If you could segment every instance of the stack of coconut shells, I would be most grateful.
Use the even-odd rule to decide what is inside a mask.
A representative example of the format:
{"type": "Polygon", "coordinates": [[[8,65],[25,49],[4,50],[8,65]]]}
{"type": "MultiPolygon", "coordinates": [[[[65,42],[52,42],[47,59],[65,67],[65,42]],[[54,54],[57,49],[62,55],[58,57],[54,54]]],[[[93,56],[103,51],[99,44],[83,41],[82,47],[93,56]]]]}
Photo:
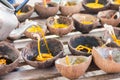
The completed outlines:
{"type": "MultiPolygon", "coordinates": [[[[22,49],[22,56],[26,63],[36,68],[47,68],[52,66],[55,64],[56,67],[61,74],[66,77],[70,79],[74,79],[78,78],[84,74],[90,65],[92,61],[92,57],[94,62],[99,68],[108,73],[113,73],[120,72],[120,63],[119,65],[120,58],[119,54],[120,50],[120,46],[118,45],[113,41],[110,43],[105,46],[107,47],[102,47],[106,42],[104,39],[88,34],[91,30],[96,28],[103,27],[104,24],[112,25],[116,35],[119,40],[120,38],[120,30],[119,26],[120,22],[120,15],[119,8],[120,4],[118,5],[112,3],[115,1],[107,0],[99,0],[98,2],[104,5],[104,7],[100,8],[91,8],[86,6],[87,3],[95,2],[95,0],[83,0],[83,1],[79,3],[74,1],[68,2],[64,4],[61,2],[58,4],[54,2],[48,2],[45,7],[43,2],[36,2],[34,8],[28,5],[24,6],[21,10],[21,12],[25,12],[24,13],[20,15],[16,15],[21,23],[23,25],[25,25],[25,20],[30,18],[30,17],[34,11],[38,14],[40,20],[45,20],[44,24],[38,21],[39,20],[36,21],[38,26],[43,29],[43,33],[45,36],[48,30],[50,34],[54,34],[60,36],[60,37],[65,35],[71,32],[76,30],[81,32],[80,34],[70,38],[68,42],[68,46],[71,53],[69,57],[69,59],[75,58],[79,58],[83,59],[84,57],[84,61],[78,64],[72,65],[68,65],[65,63],[66,59],[63,54],[64,54],[64,50],[63,43],[57,39],[52,38],[48,39],[46,39],[48,46],[49,49],[52,54],[53,58],[50,59],[43,62],[37,61],[36,62],[35,58],[38,54],[37,43],[38,45],[36,38],[32,35],[35,34],[27,31],[28,28],[24,29],[23,34],[24,32],[24,35],[32,39],[33,39],[26,47],[22,49]],[[87,46],[91,48],[91,52],[89,53],[85,50],[80,51],[76,50],[76,47],[80,45],[82,45],[87,46]],[[64,24],[68,26],[69,27],[63,28],[54,28],[53,26],[56,22],[56,20],[58,24],[64,24]],[[84,24],[85,20],[91,22],[91,24],[84,24]]],[[[12,62],[7,65],[3,66],[0,66],[0,71],[0,75],[2,75],[9,72],[15,68],[16,67],[17,67],[18,62],[19,54],[18,50],[12,45],[6,42],[1,42],[0,45],[0,53],[3,57],[7,55],[7,58],[11,60],[12,62]]],[[[41,53],[48,53],[48,51],[45,45],[44,39],[42,39],[42,35],[40,34],[39,34],[41,38],[40,43],[40,47],[41,53]]]]}

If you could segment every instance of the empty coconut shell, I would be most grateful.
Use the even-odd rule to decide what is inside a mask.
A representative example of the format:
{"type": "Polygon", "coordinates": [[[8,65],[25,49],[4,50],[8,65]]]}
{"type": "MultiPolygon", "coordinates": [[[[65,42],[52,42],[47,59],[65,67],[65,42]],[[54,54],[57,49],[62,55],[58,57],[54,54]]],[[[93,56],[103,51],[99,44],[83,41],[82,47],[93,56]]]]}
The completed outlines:
{"type": "Polygon", "coordinates": [[[55,34],[61,36],[62,36],[72,31],[73,29],[73,20],[71,18],[63,16],[60,16],[57,20],[57,21],[59,24],[63,24],[68,25],[68,27],[62,28],[57,28],[51,27],[54,25],[55,21],[54,17],[50,17],[48,18],[46,23],[49,31],[51,32],[49,33],[55,34]]]}
{"type": "Polygon", "coordinates": [[[80,50],[82,51],[76,50],[76,48],[78,45],[82,45],[88,47],[92,49],[92,47],[96,46],[100,46],[104,44],[103,40],[98,37],[93,36],[89,35],[84,35],[86,34],[82,35],[77,35],[73,37],[72,36],[68,42],[68,46],[72,54],[77,55],[83,55],[88,56],[92,53],[89,53],[85,50],[80,50]]]}
{"type": "Polygon", "coordinates": [[[95,13],[99,13],[97,12],[102,11],[108,9],[110,5],[110,1],[108,0],[99,0],[98,4],[99,3],[104,5],[104,7],[100,8],[91,8],[85,5],[88,3],[95,3],[95,0],[83,0],[82,4],[85,9],[86,12],[95,13]]]}
{"type": "MultiPolygon", "coordinates": [[[[38,61],[34,58],[36,58],[38,54],[38,50],[37,41],[33,41],[26,46],[22,51],[22,56],[23,58],[26,62],[27,63],[32,66],[38,68],[46,68],[50,67],[54,65],[55,60],[63,56],[63,46],[61,42],[56,39],[47,39],[48,46],[53,57],[53,58],[47,60],[43,62],[38,61]]],[[[40,43],[40,52],[42,53],[46,53],[47,55],[48,52],[46,48],[46,46],[43,40],[41,40],[40,43]]]]}
{"type": "Polygon", "coordinates": [[[4,64],[0,64],[0,75],[6,74],[7,73],[13,70],[18,66],[19,62],[18,63],[19,59],[19,51],[16,49],[15,48],[12,44],[4,41],[3,41],[1,42],[0,43],[0,56],[1,60],[3,57],[6,61],[6,64],[2,65],[4,64]]]}
{"type": "Polygon", "coordinates": [[[83,34],[88,33],[93,29],[97,27],[99,23],[99,22],[95,16],[88,14],[78,14],[80,13],[72,15],[72,19],[73,18],[76,30],[82,32],[83,34]],[[86,22],[84,21],[89,22],[91,23],[89,24],[85,24],[81,22],[86,22]]]}
{"type": "MultiPolygon", "coordinates": [[[[32,14],[34,12],[34,8],[33,7],[29,5],[25,5],[22,9],[19,9],[21,10],[17,12],[16,15],[19,21],[22,22],[29,18],[32,14]]],[[[17,8],[15,7],[19,6],[19,4],[15,4],[14,7],[17,8]]]]}
{"type": "Polygon", "coordinates": [[[119,58],[120,60],[120,56],[118,52],[120,52],[120,49],[118,48],[112,48],[106,47],[104,48],[100,47],[96,47],[98,48],[93,48],[92,53],[94,60],[94,61],[99,68],[108,73],[115,73],[120,72],[120,65],[119,60],[120,62],[119,58]],[[112,52],[112,54],[109,54],[109,50],[110,51],[114,51],[114,53],[112,52]]]}
{"type": "Polygon", "coordinates": [[[92,58],[92,56],[87,57],[83,56],[69,56],[69,59],[73,58],[72,59],[72,60],[76,58],[82,59],[86,59],[84,61],[78,64],[72,65],[67,65],[65,61],[66,61],[65,57],[63,58],[61,58],[55,61],[56,69],[57,67],[58,72],[60,72],[62,76],[63,75],[65,77],[69,78],[70,79],[74,79],[78,78],[83,75],[89,66],[91,62],[92,58]]]}
{"type": "Polygon", "coordinates": [[[37,3],[39,2],[35,3],[35,11],[36,11],[40,18],[48,18],[48,17],[56,15],[59,9],[59,5],[57,3],[51,2],[47,3],[48,7],[46,7],[42,4],[44,3],[37,3]]]}

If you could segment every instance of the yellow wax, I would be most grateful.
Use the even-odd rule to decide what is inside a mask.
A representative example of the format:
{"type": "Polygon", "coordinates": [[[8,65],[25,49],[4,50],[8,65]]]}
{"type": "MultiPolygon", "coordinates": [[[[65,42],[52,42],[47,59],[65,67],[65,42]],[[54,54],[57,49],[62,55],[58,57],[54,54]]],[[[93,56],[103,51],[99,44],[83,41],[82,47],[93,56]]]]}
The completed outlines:
{"type": "Polygon", "coordinates": [[[98,4],[98,0],[95,0],[95,3],[98,4]]]}
{"type": "Polygon", "coordinates": [[[47,3],[46,0],[43,0],[44,6],[45,7],[47,7],[47,3]]]}
{"type": "Polygon", "coordinates": [[[68,55],[66,55],[65,60],[66,60],[66,64],[69,65],[70,65],[70,61],[68,55]]]}
{"type": "Polygon", "coordinates": [[[22,10],[20,10],[15,14],[20,15],[24,14],[25,13],[20,11],[22,10]]]}
{"type": "Polygon", "coordinates": [[[76,48],[76,50],[80,51],[81,50],[85,49],[88,50],[88,53],[91,53],[92,49],[86,46],[80,45],[79,44],[76,48]]]}
{"type": "Polygon", "coordinates": [[[115,35],[116,34],[112,34],[111,36],[115,43],[119,46],[120,46],[120,40],[117,39],[115,35]]]}
{"type": "Polygon", "coordinates": [[[36,60],[43,61],[44,59],[42,57],[40,50],[40,38],[38,38],[38,57],[37,55],[36,60]]]}
{"type": "Polygon", "coordinates": [[[116,4],[120,5],[120,0],[115,0],[114,3],[115,4],[116,4]]]}
{"type": "Polygon", "coordinates": [[[87,3],[86,6],[92,8],[101,8],[105,6],[102,4],[91,3],[87,3]]]}
{"type": "MultiPolygon", "coordinates": [[[[29,28],[28,27],[27,31],[30,32],[34,33],[39,32],[43,31],[42,30],[43,29],[39,26],[33,26],[29,28]]],[[[45,32],[43,32],[43,33],[44,33],[45,32]]]]}
{"type": "Polygon", "coordinates": [[[52,54],[51,54],[49,49],[48,46],[47,42],[45,38],[44,33],[41,27],[37,25],[38,26],[33,26],[27,29],[28,32],[36,32],[34,33],[38,32],[41,33],[45,43],[46,47],[48,51],[48,53],[41,53],[40,50],[40,38],[38,38],[38,57],[37,55],[36,60],[41,61],[45,61],[52,58],[53,57],[52,54]]]}
{"type": "Polygon", "coordinates": [[[6,60],[4,59],[0,59],[0,65],[5,64],[6,64],[6,60]]]}
{"type": "Polygon", "coordinates": [[[55,28],[67,28],[68,26],[69,25],[63,24],[59,24],[57,21],[57,19],[55,19],[55,22],[52,27],[55,28]]]}
{"type": "Polygon", "coordinates": [[[81,21],[80,23],[88,25],[91,24],[93,24],[93,22],[89,21],[81,21]]]}

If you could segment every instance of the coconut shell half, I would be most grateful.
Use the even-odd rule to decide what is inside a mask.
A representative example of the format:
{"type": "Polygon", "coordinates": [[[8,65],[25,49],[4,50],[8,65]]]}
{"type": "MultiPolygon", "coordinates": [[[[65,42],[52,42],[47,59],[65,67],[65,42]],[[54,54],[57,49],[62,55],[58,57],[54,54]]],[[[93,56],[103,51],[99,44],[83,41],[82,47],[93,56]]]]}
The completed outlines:
{"type": "Polygon", "coordinates": [[[119,53],[115,54],[118,50],[119,52],[120,50],[119,48],[113,48],[105,47],[107,48],[98,47],[97,48],[93,48],[92,53],[94,60],[94,61],[99,68],[108,73],[116,73],[120,72],[120,63],[115,61],[116,60],[118,60],[118,62],[120,58],[119,53]],[[112,57],[108,54],[110,50],[115,50],[115,53],[114,54],[112,53],[113,56],[112,57]],[[113,60],[114,57],[115,60],[113,60]]]}
{"type": "Polygon", "coordinates": [[[55,34],[61,36],[65,35],[66,34],[67,34],[73,30],[73,20],[70,18],[64,16],[60,16],[58,20],[57,18],[58,23],[63,24],[65,24],[69,26],[66,28],[57,28],[51,27],[54,25],[55,21],[54,17],[50,17],[48,18],[46,23],[49,31],[51,32],[49,33],[55,34]]]}
{"type": "Polygon", "coordinates": [[[78,64],[72,65],[67,65],[65,62],[65,57],[63,58],[61,58],[55,61],[55,64],[58,71],[59,72],[60,72],[62,76],[63,74],[63,76],[73,80],[78,78],[83,75],[89,66],[91,62],[92,58],[92,56],[87,57],[83,56],[69,56],[69,60],[71,58],[83,58],[87,59],[83,62],[78,64]]]}
{"type": "Polygon", "coordinates": [[[59,5],[57,3],[51,2],[47,3],[48,7],[46,7],[42,4],[44,3],[41,3],[37,2],[36,4],[35,2],[35,7],[34,7],[36,12],[39,16],[39,17],[43,19],[44,17],[44,19],[49,17],[52,16],[56,15],[59,9],[59,5]]]}
{"type": "MultiPolygon", "coordinates": [[[[54,65],[55,60],[61,57],[63,57],[63,46],[61,42],[59,40],[55,39],[47,39],[48,46],[50,50],[50,51],[52,54],[53,58],[50,59],[43,62],[37,61],[35,59],[38,54],[38,52],[37,41],[33,41],[26,46],[22,51],[22,56],[26,63],[34,67],[39,68],[46,68],[50,67],[54,65]]],[[[48,51],[47,51],[45,43],[44,43],[42,39],[40,42],[40,44],[41,50],[40,48],[41,52],[42,53],[48,53],[48,51]]]]}
{"type": "Polygon", "coordinates": [[[98,37],[93,36],[84,34],[85,35],[77,35],[73,37],[72,36],[68,42],[68,46],[70,50],[73,55],[81,55],[88,56],[92,53],[88,53],[87,51],[79,51],[75,49],[78,45],[84,45],[84,46],[88,45],[86,46],[92,49],[92,47],[97,46],[95,47],[100,46],[104,44],[103,40],[98,37]]]}
{"type": "Polygon", "coordinates": [[[18,66],[19,62],[19,52],[16,48],[15,50],[15,47],[11,44],[7,42],[4,41],[0,42],[0,57],[4,57],[6,59],[6,63],[8,63],[4,65],[0,65],[0,75],[3,75],[13,70],[18,66]]]}
{"type": "MultiPolygon", "coordinates": [[[[29,18],[32,14],[34,12],[34,8],[33,7],[29,5],[25,5],[21,10],[22,13],[23,11],[23,14],[17,15],[16,15],[19,21],[22,22],[29,18]]],[[[17,8],[15,7],[19,6],[19,4],[15,4],[14,7],[17,8]]]]}
{"type": "Polygon", "coordinates": [[[92,15],[88,14],[78,14],[80,13],[72,15],[72,19],[73,18],[76,30],[82,32],[84,34],[88,33],[93,29],[97,27],[99,22],[98,21],[96,17],[92,15]],[[86,20],[92,22],[92,24],[82,24],[81,21],[83,21],[86,20]]]}

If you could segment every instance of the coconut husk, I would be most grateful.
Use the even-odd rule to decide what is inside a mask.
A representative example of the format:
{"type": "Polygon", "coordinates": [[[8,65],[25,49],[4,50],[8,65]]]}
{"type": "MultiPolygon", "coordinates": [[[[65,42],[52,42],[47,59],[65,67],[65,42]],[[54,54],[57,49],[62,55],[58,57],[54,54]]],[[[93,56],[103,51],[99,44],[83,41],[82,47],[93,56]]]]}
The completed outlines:
{"type": "Polygon", "coordinates": [[[93,36],[84,34],[85,35],[78,35],[71,37],[69,41],[68,42],[68,46],[70,50],[73,55],[81,55],[88,56],[92,54],[90,53],[85,52],[87,51],[79,51],[75,49],[78,45],[85,45],[83,46],[87,45],[92,48],[92,47],[97,46],[95,47],[100,46],[102,46],[104,43],[104,41],[98,37],[93,36]]]}
{"type": "Polygon", "coordinates": [[[97,27],[99,23],[96,17],[92,15],[88,14],[78,14],[80,13],[72,15],[72,19],[73,18],[76,30],[77,30],[83,33],[84,34],[88,33],[93,29],[97,27]],[[92,21],[94,23],[92,24],[87,24],[89,25],[83,24],[80,22],[82,21],[85,20],[92,21]]]}
{"type": "Polygon", "coordinates": [[[69,26],[66,28],[55,28],[51,27],[53,26],[55,21],[54,17],[51,17],[47,19],[47,23],[46,23],[49,31],[51,32],[49,33],[55,34],[61,36],[62,36],[72,31],[73,29],[73,20],[72,19],[68,17],[60,16],[58,20],[58,24],[59,23],[67,24],[69,26]]]}
{"type": "MultiPolygon", "coordinates": [[[[24,12],[24,14],[18,15],[16,15],[19,21],[22,22],[29,18],[32,14],[34,12],[34,8],[31,6],[27,4],[27,5],[24,6],[21,10],[21,12],[24,12]]],[[[15,4],[14,6],[15,8],[21,4],[15,4]]]]}
{"type": "MultiPolygon", "coordinates": [[[[47,39],[48,46],[50,50],[50,51],[52,54],[53,58],[50,59],[43,62],[37,61],[35,59],[38,54],[38,50],[37,47],[38,49],[37,45],[37,41],[35,41],[37,40],[33,41],[26,46],[22,51],[22,56],[25,61],[27,64],[32,66],[36,68],[46,68],[50,67],[54,65],[55,60],[63,56],[63,46],[61,42],[56,39],[47,39]]],[[[40,42],[41,49],[41,53],[48,53],[48,51],[47,51],[45,43],[44,43],[42,39],[40,42]]]]}
{"type": "Polygon", "coordinates": [[[61,58],[55,61],[56,69],[57,67],[58,72],[60,72],[62,76],[63,75],[65,77],[69,78],[70,79],[74,79],[78,78],[83,75],[89,66],[91,62],[92,58],[92,56],[87,57],[83,56],[69,56],[69,59],[73,57],[76,58],[78,57],[82,58],[86,58],[87,59],[83,62],[79,64],[73,65],[67,65],[65,62],[65,57],[63,58],[61,58]]]}
{"type": "Polygon", "coordinates": [[[59,9],[59,5],[57,3],[51,2],[47,3],[48,7],[44,7],[43,3],[36,2],[35,4],[35,8],[34,6],[36,12],[39,16],[39,17],[43,19],[44,18],[48,18],[48,17],[56,15],[59,9]]]}
{"type": "Polygon", "coordinates": [[[60,11],[63,16],[67,16],[72,14],[79,13],[82,7],[81,3],[71,6],[67,6],[63,5],[63,7],[61,4],[60,8],[60,11]]]}
{"type": "MultiPolygon", "coordinates": [[[[92,49],[92,53],[94,60],[94,61],[99,68],[108,73],[116,73],[120,72],[120,63],[119,62],[115,62],[113,59],[113,57],[112,57],[108,54],[109,52],[109,50],[113,50],[113,47],[112,49],[110,48],[105,48],[97,47],[99,48],[94,48],[92,49]]],[[[118,50],[120,50],[119,48],[118,50]]],[[[114,47],[114,49],[115,49],[115,48],[114,47]]]]}
{"type": "Polygon", "coordinates": [[[93,13],[94,14],[99,12],[100,11],[107,10],[110,6],[110,1],[108,0],[99,0],[99,3],[103,4],[105,6],[102,8],[94,8],[96,9],[88,7],[85,5],[88,3],[95,2],[95,0],[83,0],[82,4],[86,12],[93,13]]]}
{"type": "Polygon", "coordinates": [[[19,52],[16,48],[15,50],[15,47],[11,44],[7,42],[3,41],[1,42],[0,43],[0,55],[1,57],[5,57],[7,61],[6,60],[7,64],[5,65],[0,65],[0,75],[4,75],[4,74],[8,73],[13,70],[18,66],[19,62],[19,52]]]}

